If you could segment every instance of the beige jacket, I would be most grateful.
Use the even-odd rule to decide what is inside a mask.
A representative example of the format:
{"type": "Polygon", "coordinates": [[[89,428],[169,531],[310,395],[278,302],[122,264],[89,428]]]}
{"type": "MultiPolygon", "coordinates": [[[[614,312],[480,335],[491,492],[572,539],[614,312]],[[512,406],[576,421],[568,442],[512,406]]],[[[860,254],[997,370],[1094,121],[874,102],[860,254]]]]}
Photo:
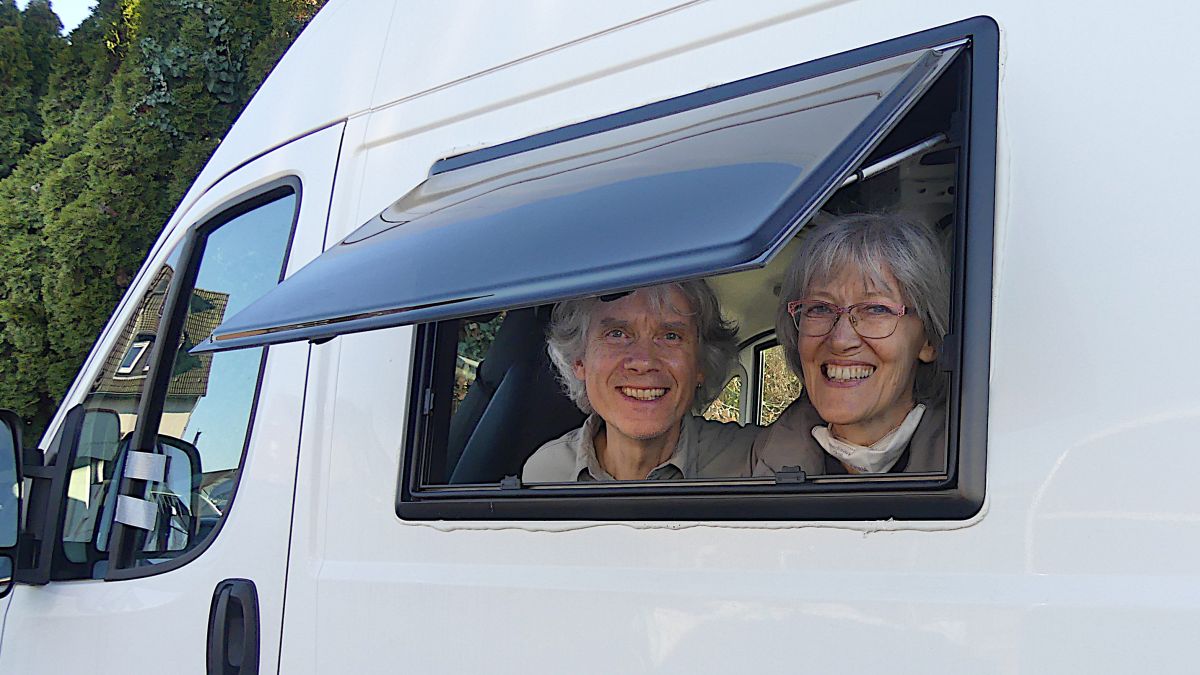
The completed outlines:
{"type": "MultiPolygon", "coordinates": [[[[764,429],[753,445],[753,476],[770,476],[784,467],[799,466],[807,475],[822,475],[830,473],[826,470],[826,454],[811,433],[813,427],[825,424],[807,398],[803,396],[790,405],[771,426],[764,429]]],[[[904,457],[898,464],[904,473],[945,473],[947,465],[946,407],[944,402],[923,402],[928,407],[908,444],[904,457]]]]}

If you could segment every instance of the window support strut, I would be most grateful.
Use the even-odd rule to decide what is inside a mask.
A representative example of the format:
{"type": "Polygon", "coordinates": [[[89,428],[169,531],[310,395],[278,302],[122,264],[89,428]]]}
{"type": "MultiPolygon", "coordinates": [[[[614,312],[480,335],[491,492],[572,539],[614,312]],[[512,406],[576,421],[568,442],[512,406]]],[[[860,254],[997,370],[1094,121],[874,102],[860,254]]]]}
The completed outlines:
{"type": "Polygon", "coordinates": [[[865,180],[894,167],[907,159],[930,150],[939,145],[948,141],[947,135],[940,132],[920,142],[880,160],[869,166],[858,169],[844,180],[841,186],[843,188],[855,183],[865,180]]]}

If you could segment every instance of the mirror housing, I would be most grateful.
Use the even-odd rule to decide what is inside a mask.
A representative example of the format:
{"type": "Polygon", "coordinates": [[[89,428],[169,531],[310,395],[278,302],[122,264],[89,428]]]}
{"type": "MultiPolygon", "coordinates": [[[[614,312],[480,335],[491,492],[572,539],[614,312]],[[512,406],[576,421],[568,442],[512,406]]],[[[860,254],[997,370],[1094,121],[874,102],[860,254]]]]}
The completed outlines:
{"type": "MultiPolygon", "coordinates": [[[[155,506],[157,515],[153,529],[147,531],[140,550],[135,556],[139,559],[163,559],[177,556],[193,548],[200,539],[201,482],[203,478],[200,453],[195,446],[181,439],[159,434],[155,453],[166,457],[162,481],[150,481],[145,501],[155,506]]],[[[112,528],[116,521],[115,510],[119,498],[115,483],[124,473],[129,451],[128,443],[122,443],[116,462],[114,481],[106,497],[94,540],[95,550],[108,554],[112,528]]]]}

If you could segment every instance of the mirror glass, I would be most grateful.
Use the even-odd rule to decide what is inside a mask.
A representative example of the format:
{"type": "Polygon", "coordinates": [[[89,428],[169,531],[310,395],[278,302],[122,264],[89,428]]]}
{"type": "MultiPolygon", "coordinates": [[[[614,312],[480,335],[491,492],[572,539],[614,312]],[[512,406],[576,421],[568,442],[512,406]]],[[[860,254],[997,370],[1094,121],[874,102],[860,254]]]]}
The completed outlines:
{"type": "Polygon", "coordinates": [[[6,595],[12,587],[13,583],[13,562],[12,558],[6,555],[0,555],[0,597],[6,595]]]}
{"type": "Polygon", "coordinates": [[[88,561],[87,546],[93,539],[101,505],[115,485],[113,479],[115,462],[121,438],[121,422],[118,412],[108,409],[89,409],[84,412],[79,434],[78,445],[69,476],[63,538],[63,552],[70,562],[82,563],[88,561]]]}
{"type": "MultiPolygon", "coordinates": [[[[149,482],[146,498],[157,506],[157,516],[155,526],[147,535],[142,549],[145,560],[171,557],[189,549],[197,540],[201,522],[200,503],[201,461],[199,453],[193,445],[177,438],[159,435],[158,451],[167,457],[165,480],[149,482]]],[[[106,497],[96,539],[96,546],[101,551],[107,551],[112,520],[112,511],[116,505],[117,491],[114,487],[106,497]]],[[[114,474],[118,476],[122,474],[126,448],[123,444],[121,453],[116,463],[114,474]]]]}
{"type": "MultiPolygon", "coordinates": [[[[19,445],[17,435],[20,431],[7,416],[0,419],[0,473],[0,547],[11,547],[16,545],[18,536],[19,516],[19,487],[17,465],[17,456],[19,445]]],[[[11,562],[7,576],[11,576],[11,562]]],[[[6,575],[0,575],[1,579],[6,575]]]]}

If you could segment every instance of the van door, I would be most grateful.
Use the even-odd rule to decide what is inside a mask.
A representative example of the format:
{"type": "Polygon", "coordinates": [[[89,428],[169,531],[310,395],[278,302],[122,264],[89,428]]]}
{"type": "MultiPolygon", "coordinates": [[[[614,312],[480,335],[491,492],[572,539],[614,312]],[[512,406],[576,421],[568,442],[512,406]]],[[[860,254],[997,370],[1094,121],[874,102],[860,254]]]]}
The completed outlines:
{"type": "Polygon", "coordinates": [[[57,452],[48,462],[66,472],[56,518],[49,527],[53,540],[23,572],[26,582],[14,590],[3,631],[0,672],[205,672],[206,662],[236,666],[240,672],[276,672],[298,443],[310,350],[304,343],[215,358],[190,353],[226,315],[251,302],[321,252],[343,124],[336,124],[308,135],[242,166],[199,197],[158,247],[78,380],[55,432],[57,452]]]}

